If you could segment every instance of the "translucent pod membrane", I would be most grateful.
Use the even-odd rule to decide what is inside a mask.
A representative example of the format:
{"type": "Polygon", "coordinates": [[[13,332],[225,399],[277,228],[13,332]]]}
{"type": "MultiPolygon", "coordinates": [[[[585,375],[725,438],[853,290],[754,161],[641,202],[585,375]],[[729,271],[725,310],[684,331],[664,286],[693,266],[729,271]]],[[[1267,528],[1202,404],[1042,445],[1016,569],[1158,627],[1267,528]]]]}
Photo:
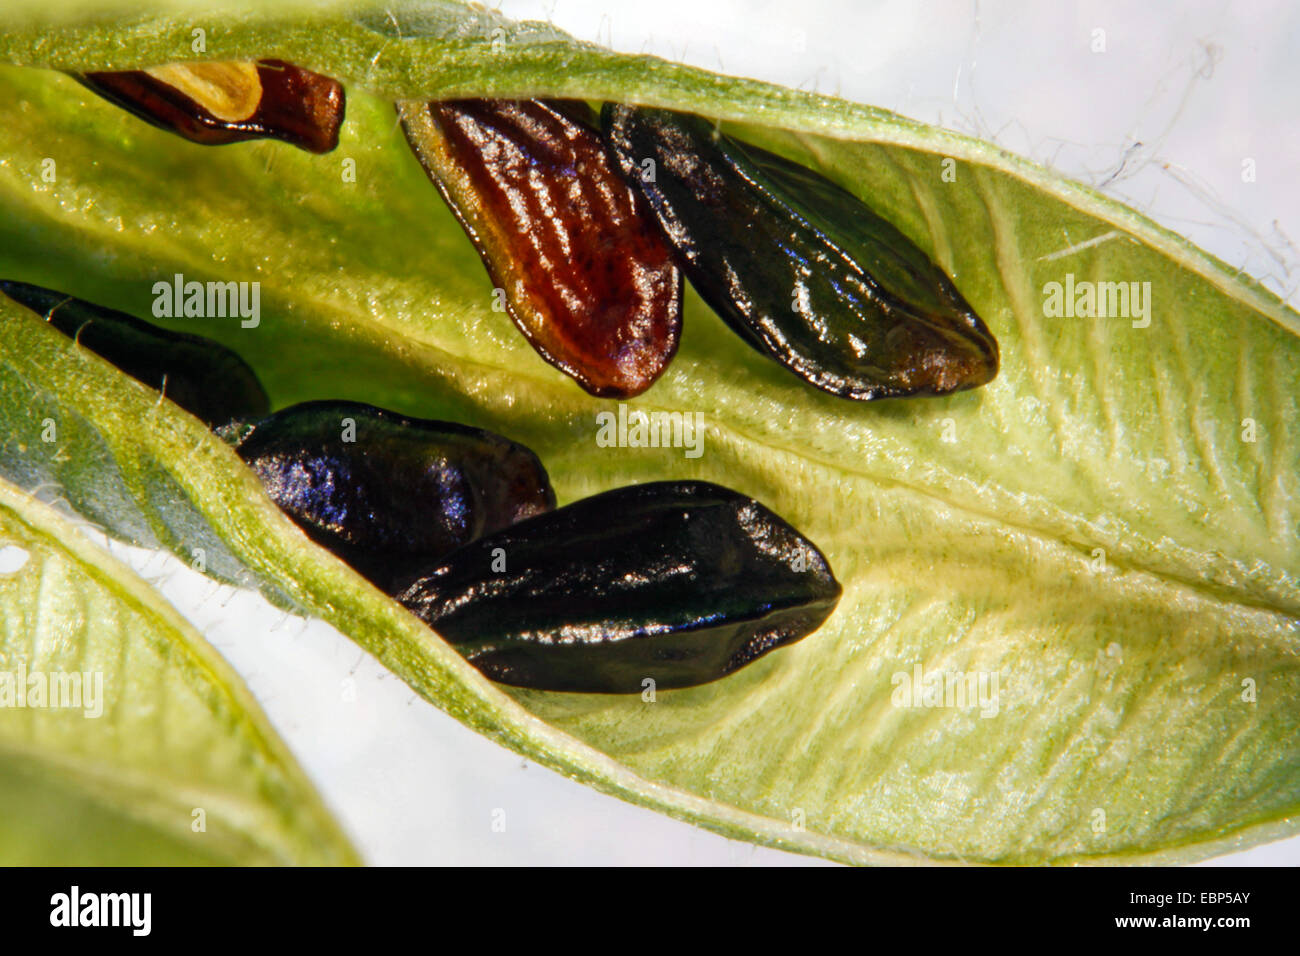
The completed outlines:
{"type": "Polygon", "coordinates": [[[710,682],[816,630],[832,612],[842,592],[823,555],[793,527],[753,499],[715,484],[680,480],[625,487],[591,497],[484,537],[457,551],[397,594],[397,599],[424,620],[488,677],[508,684],[555,691],[642,693],[647,687],[678,688],[710,682]]]}
{"type": "Polygon", "coordinates": [[[539,354],[594,396],[629,397],[645,391],[666,368],[677,350],[681,328],[681,277],[673,256],[639,195],[628,187],[612,164],[586,104],[570,102],[464,100],[441,102],[403,102],[397,107],[412,149],[476,247],[515,324],[539,354]]]}
{"type": "Polygon", "coordinates": [[[815,386],[836,395],[859,400],[915,395],[937,395],[987,384],[998,371],[998,344],[943,271],[915,244],[849,192],[814,171],[718,132],[713,122],[695,115],[607,103],[602,112],[602,129],[627,182],[642,193],[700,295],[746,342],[815,386]]]}
{"type": "Polygon", "coordinates": [[[495,433],[455,423],[411,418],[370,405],[343,401],[315,401],[288,407],[260,420],[232,422],[218,431],[256,473],[272,499],[310,536],[385,591],[473,540],[554,508],[555,498],[544,467],[532,451],[495,433]]]}
{"type": "Polygon", "coordinates": [[[154,125],[206,146],[267,138],[280,140],[316,154],[335,149],[345,110],[345,91],[338,81],[279,60],[180,63],[123,72],[94,72],[77,76],[84,85],[100,95],[154,125]]]}
{"type": "Polygon", "coordinates": [[[48,323],[142,383],[163,392],[166,397],[212,427],[234,418],[265,414],[269,409],[267,396],[255,373],[239,355],[222,345],[205,337],[162,329],[126,313],[99,306],[53,290],[21,282],[0,280],[0,292],[45,318],[48,323]]]}

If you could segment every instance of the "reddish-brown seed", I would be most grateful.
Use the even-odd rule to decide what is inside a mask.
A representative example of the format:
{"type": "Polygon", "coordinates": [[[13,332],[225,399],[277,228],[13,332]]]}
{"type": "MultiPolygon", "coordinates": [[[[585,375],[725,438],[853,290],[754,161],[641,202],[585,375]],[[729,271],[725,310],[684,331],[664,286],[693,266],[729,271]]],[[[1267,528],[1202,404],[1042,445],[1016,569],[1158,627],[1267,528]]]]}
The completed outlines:
{"type": "Polygon", "coordinates": [[[411,101],[397,105],[406,134],[418,158],[476,246],[495,285],[503,290],[513,320],[540,355],[596,396],[631,397],[646,390],[666,368],[677,349],[681,326],[681,275],[641,196],[629,188],[610,161],[586,104],[535,101],[463,100],[427,103],[411,101]]]}
{"type": "Polygon", "coordinates": [[[239,62],[180,64],[148,70],[88,73],[78,78],[91,90],[151,123],[206,146],[264,138],[278,139],[314,153],[324,153],[336,148],[345,108],[345,93],[339,81],[278,60],[263,60],[253,64],[239,62]]]}

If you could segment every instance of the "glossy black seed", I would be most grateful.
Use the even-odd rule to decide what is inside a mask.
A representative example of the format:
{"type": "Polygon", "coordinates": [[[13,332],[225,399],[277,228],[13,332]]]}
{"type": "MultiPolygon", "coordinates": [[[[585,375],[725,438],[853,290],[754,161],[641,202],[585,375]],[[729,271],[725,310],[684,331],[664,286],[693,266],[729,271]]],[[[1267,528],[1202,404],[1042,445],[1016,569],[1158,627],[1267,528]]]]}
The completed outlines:
{"type": "Polygon", "coordinates": [[[602,130],[627,182],[642,191],[697,291],[741,337],[815,386],[842,397],[860,400],[909,395],[935,395],[984,385],[997,374],[999,353],[994,337],[944,273],[922,250],[855,196],[814,171],[720,133],[702,116],[607,103],[602,112],[602,130]]]}
{"type": "Polygon", "coordinates": [[[235,422],[219,430],[262,481],[270,497],[318,543],[335,553],[384,590],[477,538],[553,508],[556,501],[546,472],[536,455],[523,446],[491,432],[454,423],[410,418],[366,404],[341,401],[314,401],[283,409],[257,422],[235,422]]]}
{"type": "Polygon", "coordinates": [[[21,282],[0,280],[0,292],[44,317],[53,326],[146,385],[163,391],[167,398],[211,426],[239,417],[265,414],[269,407],[267,397],[255,373],[235,352],[205,337],[162,329],[124,313],[86,302],[56,291],[21,282]]]}
{"type": "Polygon", "coordinates": [[[682,481],[631,486],[591,497],[485,537],[457,551],[401,590],[396,596],[492,680],[547,690],[640,694],[648,677],[661,689],[691,686],[721,678],[776,648],[802,638],[821,625],[837,604],[841,589],[822,554],[785,521],[754,500],[713,483],[682,481]]]}

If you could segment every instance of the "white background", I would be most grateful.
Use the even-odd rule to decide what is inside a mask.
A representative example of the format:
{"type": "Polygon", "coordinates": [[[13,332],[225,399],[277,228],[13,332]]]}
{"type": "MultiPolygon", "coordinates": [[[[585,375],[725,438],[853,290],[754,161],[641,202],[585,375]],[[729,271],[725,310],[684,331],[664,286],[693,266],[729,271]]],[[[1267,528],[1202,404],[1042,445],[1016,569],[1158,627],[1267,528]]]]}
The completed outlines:
{"type": "MultiPolygon", "coordinates": [[[[1300,191],[1295,183],[1300,136],[1295,100],[1300,88],[1300,6],[1283,3],[1192,3],[862,2],[858,0],[691,0],[506,2],[499,8],[510,17],[547,19],[580,38],[875,104],[917,119],[981,136],[1114,194],[1296,302],[1298,253],[1288,236],[1300,235],[1300,191]],[[1255,160],[1256,182],[1242,182],[1242,163],[1255,160]],[[1097,29],[1105,30],[1105,53],[1091,51],[1097,29]]],[[[252,595],[217,586],[167,556],[113,546],[184,611],[240,671],[369,862],[376,864],[816,864],[805,858],[734,842],[608,798],[522,759],[470,731],[425,702],[326,624],[287,617],[252,595]],[[505,810],[505,832],[492,832],[492,814],[505,810]]],[[[1300,863],[1300,837],[1219,860],[1255,864],[1300,863]]]]}

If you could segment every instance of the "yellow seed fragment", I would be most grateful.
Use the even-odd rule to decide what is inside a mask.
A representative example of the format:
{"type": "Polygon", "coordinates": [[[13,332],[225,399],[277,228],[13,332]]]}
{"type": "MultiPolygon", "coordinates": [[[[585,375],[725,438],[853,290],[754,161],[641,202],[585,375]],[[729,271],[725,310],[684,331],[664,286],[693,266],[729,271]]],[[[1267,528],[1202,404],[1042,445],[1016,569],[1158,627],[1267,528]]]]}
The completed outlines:
{"type": "Polygon", "coordinates": [[[219,120],[226,122],[239,122],[249,119],[256,111],[262,99],[262,88],[255,63],[246,61],[223,61],[173,64],[151,67],[144,71],[152,77],[177,89],[219,120]]]}

